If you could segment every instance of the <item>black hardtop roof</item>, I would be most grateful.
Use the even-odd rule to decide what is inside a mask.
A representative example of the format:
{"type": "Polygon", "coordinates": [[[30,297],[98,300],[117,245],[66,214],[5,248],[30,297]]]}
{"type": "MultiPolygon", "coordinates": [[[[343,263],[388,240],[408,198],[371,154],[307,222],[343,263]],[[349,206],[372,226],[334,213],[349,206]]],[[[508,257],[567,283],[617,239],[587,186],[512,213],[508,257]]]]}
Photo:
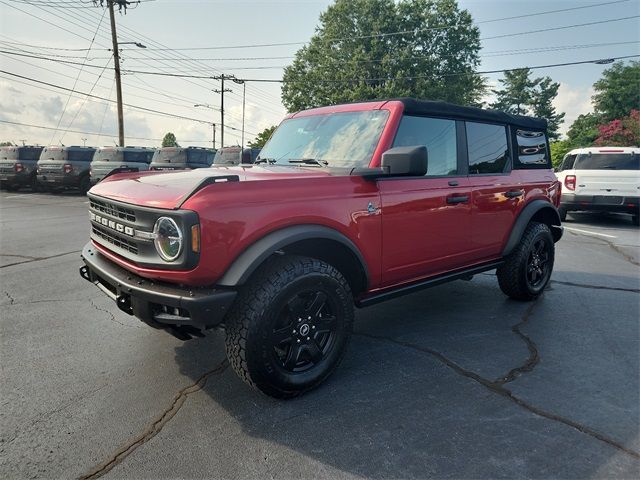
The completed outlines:
{"type": "Polygon", "coordinates": [[[405,97],[405,98],[388,99],[402,102],[404,106],[404,110],[406,114],[415,115],[435,115],[439,116],[484,122],[510,124],[526,128],[546,131],[547,125],[547,121],[541,118],[509,114],[501,111],[472,107],[462,106],[441,101],[422,100],[418,99],[405,97]]]}
{"type": "Polygon", "coordinates": [[[43,149],[44,147],[40,145],[7,145],[0,147],[0,148],[4,149],[11,148],[38,148],[43,149]]]}

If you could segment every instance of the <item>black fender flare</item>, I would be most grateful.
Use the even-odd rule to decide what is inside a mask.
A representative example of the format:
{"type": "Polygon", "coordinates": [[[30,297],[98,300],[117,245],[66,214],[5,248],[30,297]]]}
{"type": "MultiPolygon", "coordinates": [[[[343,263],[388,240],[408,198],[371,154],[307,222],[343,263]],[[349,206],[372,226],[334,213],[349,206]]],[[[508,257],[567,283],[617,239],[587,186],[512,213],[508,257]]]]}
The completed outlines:
{"type": "Polygon", "coordinates": [[[306,224],[287,227],[271,232],[255,242],[242,252],[233,262],[215,285],[226,287],[236,287],[244,284],[261,264],[269,257],[278,251],[303,240],[319,239],[336,241],[349,249],[361,264],[368,285],[370,278],[366,263],[361,253],[355,244],[346,236],[334,229],[322,225],[306,224]]]}
{"type": "Polygon", "coordinates": [[[535,215],[543,211],[551,220],[551,224],[554,231],[552,233],[556,242],[561,238],[562,234],[561,220],[557,209],[554,205],[547,201],[541,200],[533,200],[523,208],[516,221],[512,229],[508,240],[501,254],[505,257],[510,254],[520,241],[527,226],[535,215]]]}

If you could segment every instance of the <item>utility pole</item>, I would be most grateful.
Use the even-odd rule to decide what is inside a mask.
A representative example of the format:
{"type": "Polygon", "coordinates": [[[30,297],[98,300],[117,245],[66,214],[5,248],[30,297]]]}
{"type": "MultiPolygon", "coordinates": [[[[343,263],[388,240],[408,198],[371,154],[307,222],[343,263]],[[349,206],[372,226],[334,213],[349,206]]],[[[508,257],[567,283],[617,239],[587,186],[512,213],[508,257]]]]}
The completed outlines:
{"type": "Polygon", "coordinates": [[[213,92],[221,94],[221,106],[220,110],[221,114],[221,135],[220,133],[221,141],[221,147],[224,147],[224,92],[232,92],[232,89],[224,89],[224,83],[225,79],[229,79],[234,80],[236,76],[223,74],[212,78],[221,80],[221,89],[214,89],[213,92]]]}
{"type": "Polygon", "coordinates": [[[124,133],[122,95],[121,80],[120,61],[114,10],[114,0],[107,0],[110,18],[113,48],[115,78],[117,98],[118,131],[119,141],[119,146],[125,146],[124,133]]]}

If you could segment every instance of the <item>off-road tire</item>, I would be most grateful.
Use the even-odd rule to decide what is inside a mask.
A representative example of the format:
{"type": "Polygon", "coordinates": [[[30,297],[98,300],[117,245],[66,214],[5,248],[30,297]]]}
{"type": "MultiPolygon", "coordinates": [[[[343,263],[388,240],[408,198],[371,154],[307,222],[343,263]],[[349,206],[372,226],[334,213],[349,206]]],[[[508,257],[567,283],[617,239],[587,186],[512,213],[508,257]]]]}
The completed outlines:
{"type": "Polygon", "coordinates": [[[507,257],[504,262],[497,270],[497,276],[500,288],[506,295],[515,300],[528,301],[536,299],[545,289],[550,279],[554,262],[554,243],[549,226],[543,223],[531,222],[527,227],[519,243],[507,257]],[[540,284],[532,286],[527,276],[527,270],[530,265],[532,250],[539,241],[544,241],[548,253],[547,268],[540,284]]]}
{"type": "Polygon", "coordinates": [[[560,207],[558,210],[559,215],[562,222],[565,222],[567,218],[567,213],[568,213],[566,208],[560,207]]]}
{"type": "Polygon", "coordinates": [[[292,398],[313,389],[325,380],[338,366],[344,354],[353,327],[354,307],[352,294],[348,283],[341,273],[331,265],[316,259],[298,256],[278,256],[270,260],[256,272],[247,284],[243,287],[225,321],[227,356],[233,368],[242,380],[266,394],[276,398],[292,398]],[[274,352],[274,344],[271,340],[281,319],[287,320],[292,314],[282,315],[293,299],[316,289],[326,292],[327,300],[335,311],[335,336],[330,337],[333,342],[322,359],[302,372],[287,371],[274,352]]]}

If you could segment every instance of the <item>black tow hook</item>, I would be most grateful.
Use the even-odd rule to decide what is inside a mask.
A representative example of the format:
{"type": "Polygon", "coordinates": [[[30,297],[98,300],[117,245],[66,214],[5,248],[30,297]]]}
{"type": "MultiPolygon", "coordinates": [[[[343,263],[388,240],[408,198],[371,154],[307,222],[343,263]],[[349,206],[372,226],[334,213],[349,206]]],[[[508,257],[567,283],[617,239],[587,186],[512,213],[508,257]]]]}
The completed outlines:
{"type": "Polygon", "coordinates": [[[117,297],[116,302],[119,309],[128,314],[131,315],[133,314],[133,310],[131,304],[131,300],[130,296],[126,295],[121,295],[117,297]]]}
{"type": "Polygon", "coordinates": [[[86,280],[91,282],[89,271],[86,265],[85,266],[81,266],[79,269],[79,272],[80,276],[86,280]]]}

